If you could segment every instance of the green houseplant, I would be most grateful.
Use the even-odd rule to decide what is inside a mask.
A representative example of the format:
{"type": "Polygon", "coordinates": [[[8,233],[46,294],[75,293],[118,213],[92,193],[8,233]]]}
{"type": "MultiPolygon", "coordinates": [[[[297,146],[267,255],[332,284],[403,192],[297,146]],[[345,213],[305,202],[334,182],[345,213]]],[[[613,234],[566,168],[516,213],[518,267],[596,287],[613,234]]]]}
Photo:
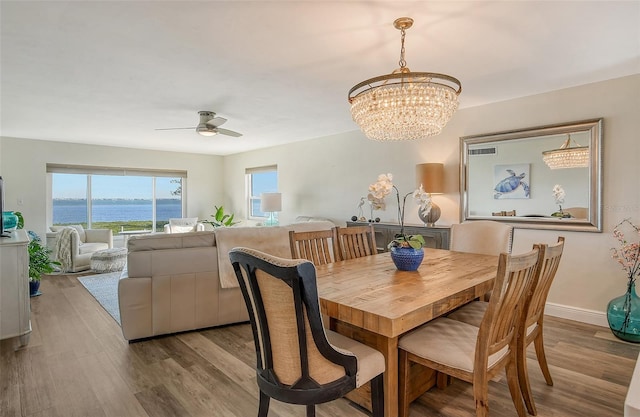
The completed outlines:
{"type": "Polygon", "coordinates": [[[29,271],[30,295],[33,296],[39,295],[39,290],[41,275],[57,271],[55,267],[62,265],[58,262],[50,259],[51,249],[43,245],[40,238],[33,233],[30,233],[31,240],[28,245],[29,261],[29,271]]]}
{"type": "Polygon", "coordinates": [[[225,214],[223,206],[217,207],[219,206],[214,206],[216,210],[215,214],[211,215],[212,220],[202,220],[202,222],[210,225],[215,228],[218,227],[229,227],[239,223],[233,221],[234,217],[234,214],[225,214]]]}

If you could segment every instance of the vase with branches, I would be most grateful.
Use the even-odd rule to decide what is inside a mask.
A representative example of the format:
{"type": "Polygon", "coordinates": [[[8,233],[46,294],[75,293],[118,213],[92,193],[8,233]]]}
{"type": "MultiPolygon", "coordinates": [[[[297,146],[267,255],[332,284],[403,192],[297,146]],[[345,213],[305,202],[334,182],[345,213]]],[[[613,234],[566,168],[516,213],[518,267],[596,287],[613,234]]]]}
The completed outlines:
{"type": "Polygon", "coordinates": [[[610,328],[615,336],[623,340],[640,343],[640,300],[637,295],[635,285],[636,279],[640,274],[640,228],[628,219],[624,219],[614,227],[613,234],[618,243],[618,247],[611,249],[613,259],[621,265],[627,276],[626,294],[615,298],[608,303],[607,310],[607,317],[610,328]],[[636,239],[632,241],[627,241],[624,228],[628,234],[634,234],[636,239]]]}

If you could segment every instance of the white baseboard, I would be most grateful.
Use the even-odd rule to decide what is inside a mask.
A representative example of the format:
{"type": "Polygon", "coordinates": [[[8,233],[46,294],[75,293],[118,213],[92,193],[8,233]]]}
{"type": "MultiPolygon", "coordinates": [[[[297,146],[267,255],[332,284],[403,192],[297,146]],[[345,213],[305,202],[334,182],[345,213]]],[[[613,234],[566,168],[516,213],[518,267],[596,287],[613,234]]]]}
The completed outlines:
{"type": "Polygon", "coordinates": [[[609,327],[609,323],[607,321],[607,313],[600,311],[589,310],[582,308],[573,307],[552,303],[547,303],[543,312],[547,315],[560,318],[578,321],[582,323],[593,324],[597,326],[609,327]]]}
{"type": "Polygon", "coordinates": [[[547,315],[576,321],[600,326],[608,328],[608,322],[605,312],[590,310],[563,305],[552,303],[547,303],[545,309],[545,314],[547,315]]]}

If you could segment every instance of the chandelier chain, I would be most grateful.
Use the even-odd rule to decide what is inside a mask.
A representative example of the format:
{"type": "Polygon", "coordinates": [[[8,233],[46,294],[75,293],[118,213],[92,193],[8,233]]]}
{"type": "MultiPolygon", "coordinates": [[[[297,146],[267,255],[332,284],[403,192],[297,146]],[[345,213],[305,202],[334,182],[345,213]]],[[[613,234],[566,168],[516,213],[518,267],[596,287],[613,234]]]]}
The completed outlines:
{"type": "Polygon", "coordinates": [[[405,36],[406,32],[404,28],[401,28],[401,50],[399,63],[400,69],[402,69],[406,67],[405,53],[405,36]]]}

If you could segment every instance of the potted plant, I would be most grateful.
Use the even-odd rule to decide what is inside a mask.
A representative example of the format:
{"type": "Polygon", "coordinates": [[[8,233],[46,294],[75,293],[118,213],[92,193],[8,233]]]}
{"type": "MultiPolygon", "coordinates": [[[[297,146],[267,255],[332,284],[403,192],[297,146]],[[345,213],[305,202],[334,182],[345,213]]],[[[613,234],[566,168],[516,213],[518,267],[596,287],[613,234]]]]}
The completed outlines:
{"type": "Polygon", "coordinates": [[[41,275],[56,271],[55,267],[61,265],[59,262],[51,260],[50,257],[52,250],[47,247],[42,245],[41,239],[35,233],[29,232],[31,239],[28,245],[29,263],[29,272],[30,296],[35,296],[40,295],[39,289],[41,277],[41,275]]]}
{"type": "Polygon", "coordinates": [[[216,210],[216,213],[210,216],[214,218],[211,220],[202,220],[203,223],[211,224],[210,225],[215,228],[218,227],[229,227],[239,223],[237,222],[233,222],[234,214],[225,214],[223,206],[217,207],[219,206],[214,206],[216,210]]]}
{"type": "Polygon", "coordinates": [[[398,188],[392,182],[392,174],[380,174],[376,183],[370,185],[368,199],[372,201],[379,207],[384,207],[384,199],[394,189],[398,205],[398,219],[401,227],[400,231],[388,245],[393,262],[399,270],[414,271],[420,266],[424,256],[423,248],[425,241],[422,235],[407,235],[404,231],[404,224],[405,206],[407,197],[412,194],[417,203],[425,214],[429,212],[432,205],[430,195],[424,191],[422,186],[414,191],[404,195],[402,205],[400,205],[400,196],[398,188]]]}

